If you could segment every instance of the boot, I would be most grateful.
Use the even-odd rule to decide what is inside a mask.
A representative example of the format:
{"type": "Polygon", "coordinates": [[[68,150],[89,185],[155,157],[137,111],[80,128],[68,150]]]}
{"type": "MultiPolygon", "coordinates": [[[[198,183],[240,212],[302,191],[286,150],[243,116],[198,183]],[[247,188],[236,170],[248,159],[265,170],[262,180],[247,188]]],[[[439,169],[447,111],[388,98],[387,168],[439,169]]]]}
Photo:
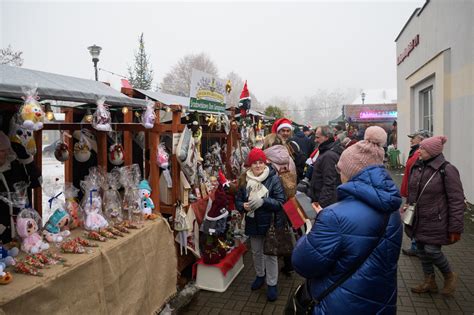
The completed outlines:
{"type": "Polygon", "coordinates": [[[434,273],[432,274],[425,274],[425,277],[424,282],[412,288],[411,289],[412,292],[417,293],[425,293],[429,292],[432,293],[436,293],[438,292],[438,288],[435,279],[435,275],[434,273]]]}
{"type": "Polygon", "coordinates": [[[255,280],[254,281],[251,286],[251,290],[257,290],[261,288],[264,285],[265,281],[265,276],[261,277],[257,276],[255,280]]]}
{"type": "Polygon", "coordinates": [[[441,294],[445,296],[452,296],[456,288],[456,284],[458,276],[457,274],[453,272],[448,272],[450,273],[443,274],[444,280],[444,287],[441,291],[441,294]]]}

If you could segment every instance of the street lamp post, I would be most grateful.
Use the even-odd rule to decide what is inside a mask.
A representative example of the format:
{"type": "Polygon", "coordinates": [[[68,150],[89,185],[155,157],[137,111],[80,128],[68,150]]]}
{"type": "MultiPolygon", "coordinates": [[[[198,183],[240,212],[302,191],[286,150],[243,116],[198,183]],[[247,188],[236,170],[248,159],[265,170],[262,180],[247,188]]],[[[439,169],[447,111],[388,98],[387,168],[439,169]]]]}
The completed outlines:
{"type": "Polygon", "coordinates": [[[91,57],[92,55],[92,60],[94,64],[95,74],[95,80],[98,81],[98,71],[97,64],[99,60],[99,58],[100,52],[102,48],[101,47],[94,44],[93,46],[88,47],[91,57]]]}

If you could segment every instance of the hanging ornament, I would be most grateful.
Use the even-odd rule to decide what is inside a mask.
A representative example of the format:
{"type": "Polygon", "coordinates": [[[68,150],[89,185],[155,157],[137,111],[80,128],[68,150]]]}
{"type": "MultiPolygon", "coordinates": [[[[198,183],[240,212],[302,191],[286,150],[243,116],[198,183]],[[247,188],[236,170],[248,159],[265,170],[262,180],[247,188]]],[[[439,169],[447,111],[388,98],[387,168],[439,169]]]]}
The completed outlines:
{"type": "Polygon", "coordinates": [[[109,111],[106,105],[105,104],[105,98],[100,98],[97,102],[97,108],[93,116],[92,126],[97,130],[102,131],[112,131],[111,124],[111,116],[109,111]]]}
{"type": "Polygon", "coordinates": [[[123,148],[121,144],[116,143],[112,145],[111,145],[109,149],[109,159],[110,163],[117,166],[123,164],[124,160],[124,155],[123,148]]]}
{"type": "Polygon", "coordinates": [[[232,89],[232,85],[230,80],[228,80],[225,86],[226,93],[229,94],[231,93],[232,89]]]}
{"type": "Polygon", "coordinates": [[[155,106],[154,102],[150,100],[147,100],[147,106],[145,111],[143,112],[142,117],[142,122],[143,126],[147,129],[150,129],[154,127],[156,117],[154,108],[155,106]]]}
{"type": "Polygon", "coordinates": [[[39,99],[36,88],[32,88],[28,89],[23,87],[24,96],[22,97],[25,102],[21,107],[19,111],[19,116],[22,122],[22,127],[31,130],[37,131],[43,128],[43,123],[45,114],[41,106],[38,101],[39,99]]]}
{"type": "Polygon", "coordinates": [[[74,148],[74,158],[79,162],[85,162],[89,160],[91,156],[91,148],[86,139],[84,135],[84,131],[83,133],[81,129],[79,142],[75,143],[74,148]]]}
{"type": "Polygon", "coordinates": [[[216,126],[217,122],[217,118],[212,114],[209,114],[211,115],[206,118],[206,119],[208,126],[212,131],[215,126],[216,126]]]}
{"type": "Polygon", "coordinates": [[[58,161],[63,162],[67,161],[69,158],[69,152],[68,150],[69,148],[67,144],[61,141],[59,141],[56,146],[54,153],[55,157],[58,161]]]}

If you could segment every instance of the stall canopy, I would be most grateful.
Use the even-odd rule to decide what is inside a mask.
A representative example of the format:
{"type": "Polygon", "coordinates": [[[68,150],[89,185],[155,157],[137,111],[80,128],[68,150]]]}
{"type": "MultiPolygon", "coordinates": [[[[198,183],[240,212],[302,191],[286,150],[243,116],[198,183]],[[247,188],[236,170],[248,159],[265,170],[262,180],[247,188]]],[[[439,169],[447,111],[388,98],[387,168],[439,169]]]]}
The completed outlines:
{"type": "Polygon", "coordinates": [[[106,104],[116,106],[145,107],[147,103],[143,100],[130,98],[107,85],[101,82],[79,78],[16,67],[0,65],[0,97],[5,97],[18,99],[24,96],[23,87],[37,87],[38,94],[41,100],[51,100],[75,102],[80,103],[95,104],[98,99],[102,97],[106,98],[106,104]]]}
{"type": "Polygon", "coordinates": [[[154,91],[138,89],[134,89],[134,90],[139,92],[149,98],[159,102],[165,105],[181,105],[185,107],[189,107],[190,98],[186,97],[169,94],[164,93],[160,91],[154,91]]]}

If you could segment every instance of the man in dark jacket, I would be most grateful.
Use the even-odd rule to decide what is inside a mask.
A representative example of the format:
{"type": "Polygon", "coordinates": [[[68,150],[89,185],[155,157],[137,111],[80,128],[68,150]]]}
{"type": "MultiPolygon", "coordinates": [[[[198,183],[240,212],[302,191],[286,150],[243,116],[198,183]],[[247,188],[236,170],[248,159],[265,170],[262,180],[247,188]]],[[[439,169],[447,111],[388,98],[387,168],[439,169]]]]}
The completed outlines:
{"type": "Polygon", "coordinates": [[[293,155],[294,160],[297,171],[298,182],[303,179],[304,175],[305,163],[308,158],[314,149],[314,143],[307,137],[305,135],[300,129],[296,128],[293,137],[289,140],[288,144],[291,145],[294,152],[293,155]]]}
{"type": "Polygon", "coordinates": [[[340,178],[335,167],[343,150],[341,146],[335,145],[333,132],[331,127],[327,126],[322,126],[317,128],[316,133],[316,140],[319,144],[319,155],[314,165],[314,169],[312,175],[310,188],[308,192],[313,202],[318,202],[321,207],[326,207],[336,202],[337,202],[336,188],[341,184],[340,178]]]}

